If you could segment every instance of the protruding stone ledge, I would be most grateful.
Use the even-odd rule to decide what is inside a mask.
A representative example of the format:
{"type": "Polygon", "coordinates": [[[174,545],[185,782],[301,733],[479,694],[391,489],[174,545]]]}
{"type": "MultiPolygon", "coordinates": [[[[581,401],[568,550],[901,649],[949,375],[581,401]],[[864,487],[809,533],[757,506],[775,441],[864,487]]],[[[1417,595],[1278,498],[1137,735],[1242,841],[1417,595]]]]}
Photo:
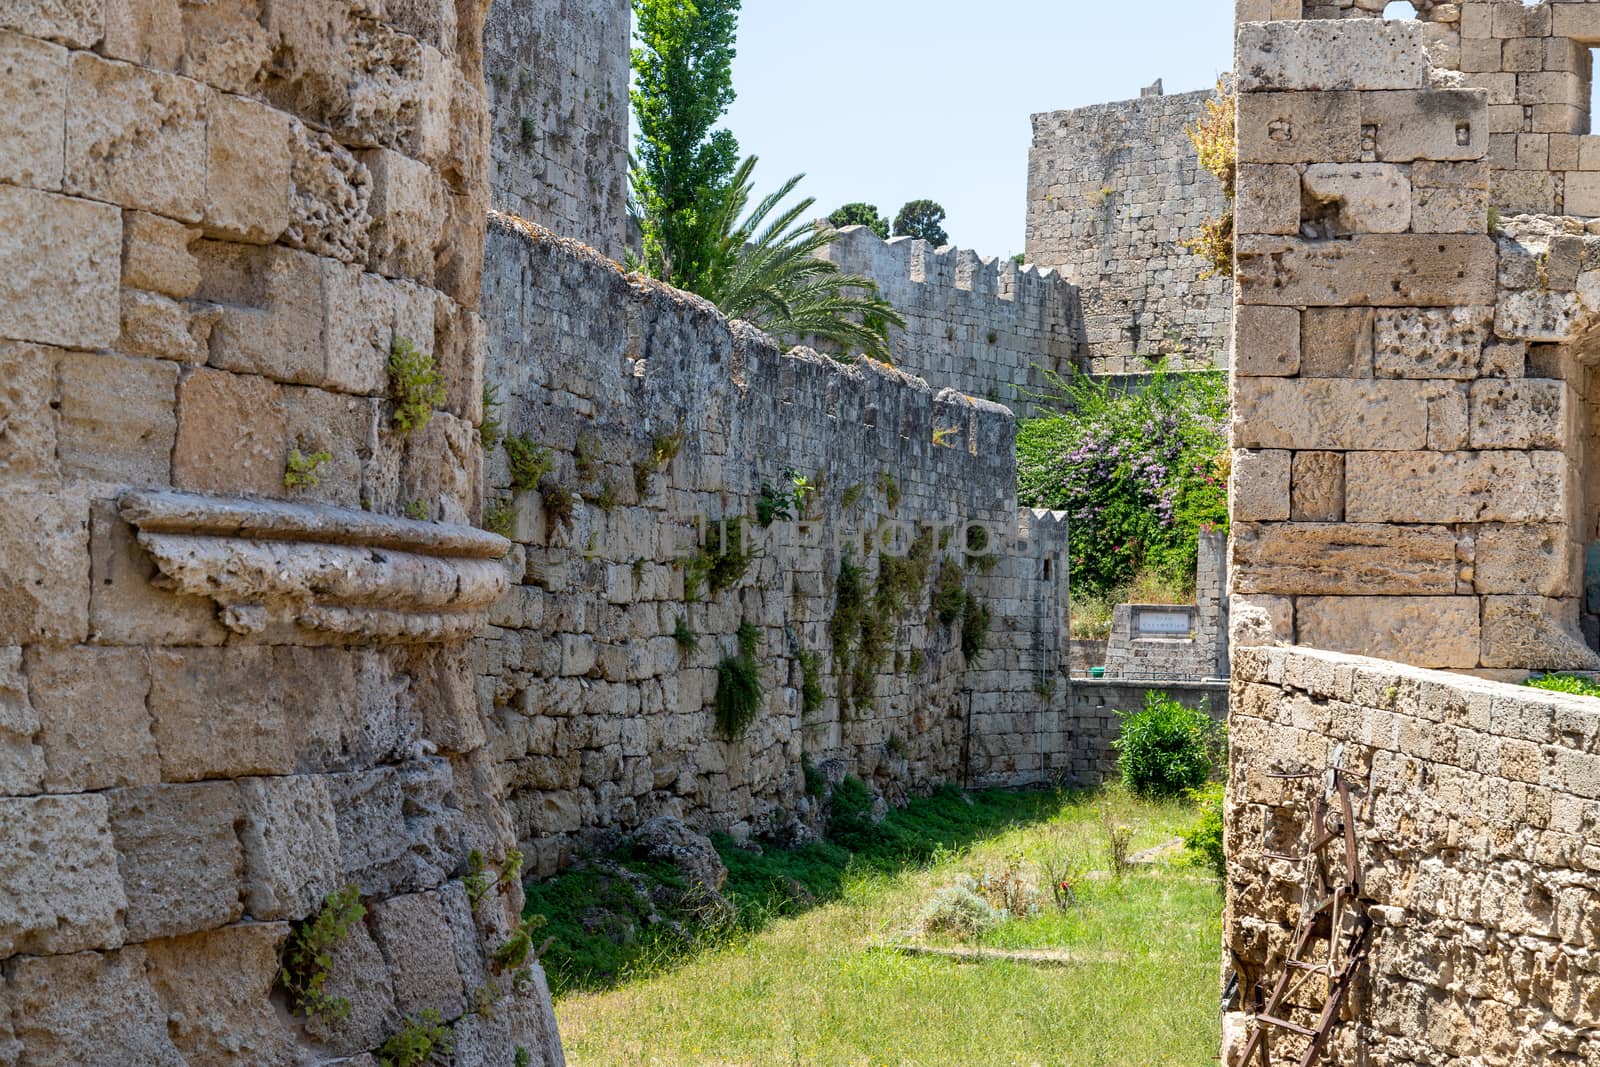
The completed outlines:
{"type": "Polygon", "coordinates": [[[130,492],[120,499],[121,514],[159,570],[154,583],[182,594],[206,597],[217,603],[224,626],[242,636],[298,634],[384,643],[429,643],[463,638],[475,632],[508,583],[499,559],[511,548],[505,538],[469,527],[409,521],[325,505],[224,498],[176,492],[130,492]]]}

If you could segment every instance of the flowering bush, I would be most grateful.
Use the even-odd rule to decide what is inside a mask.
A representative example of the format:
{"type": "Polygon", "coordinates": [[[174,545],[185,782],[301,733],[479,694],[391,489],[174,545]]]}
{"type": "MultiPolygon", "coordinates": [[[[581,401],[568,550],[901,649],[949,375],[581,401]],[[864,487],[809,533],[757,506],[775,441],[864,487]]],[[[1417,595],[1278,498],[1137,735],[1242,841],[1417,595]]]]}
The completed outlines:
{"type": "Polygon", "coordinates": [[[1070,520],[1071,577],[1074,595],[1104,596],[1130,583],[1139,571],[1152,570],[1167,583],[1192,589],[1200,531],[1227,526],[1226,377],[1220,372],[1173,373],[1157,369],[1140,389],[1126,389],[1079,374],[1070,379],[1051,376],[1053,394],[1044,398],[1060,413],[1022,423],[1018,428],[1019,494],[1023,505],[1068,511],[1070,520]]]}

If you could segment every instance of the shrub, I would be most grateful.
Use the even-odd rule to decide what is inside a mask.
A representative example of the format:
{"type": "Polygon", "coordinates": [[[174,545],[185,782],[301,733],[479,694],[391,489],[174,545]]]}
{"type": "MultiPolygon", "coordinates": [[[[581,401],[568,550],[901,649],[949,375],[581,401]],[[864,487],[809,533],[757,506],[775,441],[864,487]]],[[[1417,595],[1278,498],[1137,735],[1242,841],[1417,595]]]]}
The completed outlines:
{"type": "Polygon", "coordinates": [[[1151,692],[1143,710],[1124,716],[1121,735],[1114,744],[1119,754],[1119,769],[1123,783],[1139,795],[1150,797],[1173,797],[1204,786],[1212,768],[1212,761],[1209,751],[1214,728],[1209,715],[1204,711],[1187,707],[1167,695],[1151,692]]]}
{"type": "Polygon", "coordinates": [[[502,405],[498,385],[484,384],[482,394],[482,420],[479,429],[480,441],[486,452],[491,452],[498,446],[504,435],[504,425],[498,416],[502,405]]]}
{"type": "Polygon", "coordinates": [[[1210,783],[1193,793],[1199,809],[1196,820],[1184,837],[1185,847],[1195,860],[1211,868],[1220,879],[1225,875],[1224,826],[1224,787],[1217,783],[1210,783]]]}
{"type": "Polygon", "coordinates": [[[1600,683],[1593,679],[1567,674],[1549,674],[1529,679],[1524,684],[1529,687],[1550,691],[1592,697],[1600,697],[1600,683]]]}
{"type": "Polygon", "coordinates": [[[454,1051],[450,1039],[450,1032],[437,1010],[429,1008],[422,1011],[419,1016],[408,1018],[401,1031],[389,1038],[379,1050],[378,1056],[381,1067],[421,1067],[433,1060],[436,1054],[449,1055],[454,1051]]]}
{"type": "Polygon", "coordinates": [[[917,932],[924,934],[947,934],[963,939],[975,939],[1005,922],[1008,916],[978,893],[968,879],[962,883],[942,889],[935,893],[919,914],[916,921],[917,932]]]}
{"type": "Polygon", "coordinates": [[[848,776],[838,785],[834,787],[828,805],[829,822],[827,836],[835,843],[852,851],[863,851],[871,848],[880,839],[879,828],[872,820],[873,798],[870,790],[859,777],[848,776]]]}
{"type": "Polygon", "coordinates": [[[411,341],[403,338],[395,338],[388,363],[391,397],[395,404],[393,423],[403,434],[425,427],[431,420],[434,409],[443,406],[447,398],[446,386],[435,366],[432,356],[417,349],[411,341]]]}
{"type": "Polygon", "coordinates": [[[962,618],[961,635],[961,646],[964,657],[970,666],[985,650],[988,642],[988,634],[992,619],[992,610],[987,606],[977,601],[974,597],[968,596],[962,618]]]}

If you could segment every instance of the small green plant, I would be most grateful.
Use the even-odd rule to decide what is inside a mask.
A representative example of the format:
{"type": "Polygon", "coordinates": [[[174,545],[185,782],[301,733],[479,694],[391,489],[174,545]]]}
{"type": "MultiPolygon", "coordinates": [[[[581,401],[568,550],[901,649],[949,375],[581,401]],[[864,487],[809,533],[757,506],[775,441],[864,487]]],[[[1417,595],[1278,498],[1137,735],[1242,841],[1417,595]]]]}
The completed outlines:
{"type": "Polygon", "coordinates": [[[756,554],[748,546],[749,539],[742,517],[707,522],[702,548],[684,560],[686,597],[691,600],[697,599],[702,589],[708,586],[713,595],[737,585],[744,577],[756,554]]]}
{"type": "Polygon", "coordinates": [[[941,624],[949,626],[962,617],[966,610],[968,596],[964,587],[964,575],[961,567],[952,560],[946,559],[942,564],[935,580],[931,611],[941,624]]]}
{"type": "Polygon", "coordinates": [[[673,634],[674,639],[682,653],[687,656],[693,654],[698,648],[699,643],[698,638],[690,627],[686,617],[680,616],[677,621],[673,634]]]}
{"type": "Polygon", "coordinates": [[[634,464],[635,487],[639,496],[643,497],[647,492],[649,478],[667,467],[680,452],[685,439],[685,434],[681,425],[671,432],[658,433],[653,437],[648,457],[634,464]]]}
{"type": "Polygon", "coordinates": [[[512,932],[510,937],[492,952],[492,959],[496,972],[517,971],[532,960],[537,960],[540,954],[548,948],[548,943],[535,950],[532,935],[548,924],[544,915],[533,915],[525,918],[512,932]]]}
{"type": "Polygon", "coordinates": [[[538,486],[545,512],[547,536],[557,528],[570,530],[575,522],[579,497],[572,490],[556,481],[547,478],[538,486]]]}
{"type": "Polygon", "coordinates": [[[814,651],[801,651],[798,657],[802,677],[801,698],[803,716],[809,716],[821,708],[825,701],[825,694],[821,682],[822,667],[820,654],[814,651]]]}
{"type": "Polygon", "coordinates": [[[525,149],[533,145],[537,139],[537,127],[533,119],[527,116],[519,116],[519,142],[521,147],[525,149]]]}
{"type": "Polygon", "coordinates": [[[759,666],[755,658],[759,647],[760,635],[758,628],[748,622],[742,622],[737,633],[737,652],[724,658],[718,668],[718,684],[714,703],[717,728],[724,739],[731,742],[741,739],[759,713],[764,695],[759,666]]]}
{"type": "Polygon", "coordinates": [[[802,774],[804,783],[804,788],[807,795],[820,798],[826,795],[828,787],[827,777],[814,765],[809,753],[803,753],[801,759],[802,774]]]}
{"type": "Polygon", "coordinates": [[[620,494],[615,485],[609,478],[603,478],[597,491],[591,494],[586,494],[583,498],[602,510],[608,512],[612,510],[619,504],[621,499],[620,494]]]}
{"type": "Polygon", "coordinates": [[[485,384],[482,393],[482,419],[479,429],[480,441],[486,452],[492,452],[499,444],[504,436],[504,425],[498,416],[502,405],[497,385],[485,384]]]}
{"type": "Polygon", "coordinates": [[[408,503],[404,510],[405,517],[414,521],[425,522],[431,518],[430,508],[425,500],[417,499],[408,503]]]}
{"type": "Polygon", "coordinates": [[[1501,213],[1499,208],[1495,206],[1490,206],[1487,212],[1487,231],[1492,234],[1499,230],[1501,223],[1501,213]]]}
{"type": "Polygon", "coordinates": [[[501,498],[485,509],[483,517],[483,529],[509,539],[513,536],[515,521],[515,508],[512,500],[501,498]]]}
{"type": "Polygon", "coordinates": [[[501,891],[503,887],[516,884],[520,877],[524,861],[524,855],[517,849],[508,849],[499,871],[492,879],[484,854],[475,849],[468,853],[468,873],[462,877],[462,882],[471,907],[475,910],[480,902],[491,893],[501,891]]]}
{"type": "Polygon", "coordinates": [[[448,1055],[453,1052],[449,1028],[444,1024],[438,1010],[425,1008],[419,1015],[407,1019],[402,1029],[387,1040],[378,1052],[379,1063],[384,1067],[419,1067],[430,1062],[437,1055],[448,1055]]]}
{"type": "Polygon", "coordinates": [[[901,490],[898,482],[889,471],[881,471],[878,476],[878,487],[883,496],[887,510],[892,512],[898,508],[901,498],[901,490]]]}
{"type": "Polygon", "coordinates": [[[1130,827],[1117,821],[1109,807],[1101,806],[1099,811],[1101,831],[1106,845],[1108,859],[1115,877],[1120,880],[1127,872],[1130,866],[1129,858],[1131,853],[1132,831],[1130,827]]]}
{"type": "Polygon", "coordinates": [[[601,466],[601,444],[598,434],[590,430],[586,430],[579,433],[573,452],[575,470],[580,480],[589,481],[599,473],[601,466]]]}
{"type": "Polygon", "coordinates": [[[965,940],[973,940],[1003,924],[1009,916],[981,896],[973,879],[963,878],[960,883],[938,890],[917,916],[915,927],[920,934],[943,934],[965,940]]]}
{"type": "Polygon", "coordinates": [[[514,1067],[530,1067],[531,1063],[531,1055],[526,1047],[516,1046],[514,1053],[514,1067]]]}
{"type": "Polygon", "coordinates": [[[1120,736],[1114,743],[1118,756],[1119,771],[1124,784],[1139,795],[1149,797],[1169,797],[1181,795],[1204,785],[1212,769],[1210,738],[1214,730],[1210,716],[1203,710],[1187,707],[1164,693],[1151,692],[1143,709],[1124,716],[1120,736]]]}
{"type": "Polygon", "coordinates": [[[318,469],[333,459],[329,451],[319,451],[306,455],[297,448],[290,452],[284,477],[284,485],[286,489],[297,490],[316,487],[320,484],[318,469]]]}
{"type": "Polygon", "coordinates": [[[296,926],[285,946],[279,981],[288,993],[293,1010],[307,1017],[313,1016],[331,1021],[342,1019],[350,1013],[351,1005],[347,998],[330,996],[325,989],[333,962],[332,953],[336,945],[347,936],[352,926],[364,918],[366,912],[357,886],[350,885],[327,896],[322,907],[314,918],[296,926]]]}
{"type": "Polygon", "coordinates": [[[921,674],[926,664],[925,654],[922,649],[916,648],[911,651],[908,661],[907,668],[912,675],[921,674]]]}
{"type": "Polygon", "coordinates": [[[992,610],[969,595],[967,598],[962,616],[961,637],[961,646],[963,654],[969,665],[978,659],[987,648],[989,630],[992,620],[992,610]]]}
{"type": "Polygon", "coordinates": [[[517,492],[535,491],[554,467],[555,457],[551,449],[537,443],[525,436],[506,436],[503,441],[512,481],[512,489],[517,492]]]}
{"type": "Polygon", "coordinates": [[[423,428],[430,422],[435,409],[444,405],[448,396],[445,385],[435,366],[432,356],[417,349],[412,342],[404,338],[395,338],[388,363],[390,395],[395,404],[393,423],[403,434],[423,428]]]}
{"type": "Polygon", "coordinates": [[[1529,687],[1543,690],[1590,697],[1600,697],[1600,683],[1590,678],[1569,674],[1548,674],[1528,679],[1524,684],[1529,687]]]}
{"type": "Polygon", "coordinates": [[[1184,837],[1185,848],[1196,861],[1208,867],[1220,878],[1225,876],[1224,822],[1224,787],[1219,783],[1209,783],[1192,794],[1199,810],[1196,820],[1184,837]]]}
{"type": "Polygon", "coordinates": [[[845,488],[841,496],[841,510],[850,511],[860,500],[865,492],[865,485],[861,483],[855,483],[845,488]]]}
{"type": "Polygon", "coordinates": [[[932,444],[936,447],[955,447],[952,443],[953,439],[961,432],[961,428],[957,426],[948,426],[946,427],[935,427],[932,432],[932,444]]]}
{"type": "Polygon", "coordinates": [[[493,1020],[495,1006],[498,999],[498,988],[491,983],[486,983],[473,990],[469,997],[468,1012],[484,1019],[493,1020]]]}

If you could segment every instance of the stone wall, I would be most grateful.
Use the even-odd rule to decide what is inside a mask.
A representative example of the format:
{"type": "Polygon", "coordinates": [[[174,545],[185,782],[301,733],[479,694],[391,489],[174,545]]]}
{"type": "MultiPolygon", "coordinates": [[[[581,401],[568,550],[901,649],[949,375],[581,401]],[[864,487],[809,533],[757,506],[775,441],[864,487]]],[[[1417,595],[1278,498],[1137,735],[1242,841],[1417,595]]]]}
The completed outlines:
{"type": "Polygon", "coordinates": [[[1579,220],[1490,216],[1494,122],[1488,89],[1454,87],[1457,78],[1428,65],[1429,28],[1420,22],[1342,21],[1249,22],[1240,26],[1238,297],[1234,369],[1233,585],[1236,621],[1243,607],[1281,639],[1434,667],[1519,671],[1600,665],[1582,633],[1584,549],[1595,531],[1592,386],[1587,341],[1600,300],[1600,244],[1579,220]]]}
{"type": "MultiPolygon", "coordinates": [[[[1322,771],[1340,764],[1351,786],[1366,909],[1374,923],[1371,946],[1335,1033],[1330,1062],[1374,1065],[1518,1063],[1591,1066],[1600,1052],[1600,894],[1595,887],[1600,865],[1600,713],[1597,701],[1300,648],[1252,648],[1234,653],[1227,847],[1229,859],[1223,933],[1232,968],[1240,977],[1240,1012],[1255,1010],[1263,981],[1275,981],[1300,911],[1300,866],[1274,856],[1303,854],[1310,800],[1323,786],[1322,771]],[[1272,774],[1317,773],[1316,781],[1275,778],[1272,774]]],[[[1224,1063],[1239,1066],[1249,1019],[1240,1013],[1228,1018],[1224,1063]]],[[[1313,979],[1287,1018],[1313,1026],[1323,985],[1313,979]]],[[[1271,1037],[1274,1060],[1298,1061],[1299,1039],[1280,1030],[1271,1037]]]]}
{"type": "Polygon", "coordinates": [[[936,250],[925,241],[899,237],[885,242],[866,227],[849,227],[821,254],[846,272],[865,276],[877,282],[881,293],[907,321],[906,329],[891,328],[891,349],[896,367],[941,388],[951,388],[1010,407],[1021,418],[1037,412],[1032,396],[1048,391],[1046,372],[1069,375],[1083,355],[1083,328],[1077,290],[1053,271],[1023,266],[951,247],[936,250]]]}
{"type": "Polygon", "coordinates": [[[1011,413],[867,360],[849,367],[801,348],[785,354],[765,335],[726,320],[698,298],[651,282],[523,221],[496,216],[490,226],[485,293],[489,381],[499,388],[506,431],[552,450],[542,491],[515,491],[504,447],[486,466],[488,488],[511,524],[517,580],[481,649],[482,698],[496,722],[495,746],[519,834],[545,872],[586,832],[629,828],[658,813],[678,814],[703,827],[792,836],[816,814],[806,793],[801,756],[857,772],[890,798],[947,781],[993,784],[1042,780],[1057,768],[1064,705],[1064,527],[1053,513],[1017,512],[1011,413]],[[714,726],[719,664],[734,651],[741,622],[756,626],[763,701],[749,732],[730,742],[714,726]],[[844,561],[860,567],[865,616],[882,653],[861,652],[861,626],[852,624],[840,647],[857,682],[844,688],[831,625],[841,612],[844,561]],[[942,574],[957,611],[962,589],[992,617],[981,655],[963,653],[961,618],[933,607],[942,574]],[[820,488],[805,501],[808,526],[757,523],[762,492],[788,494],[797,475],[820,488]],[[737,524],[754,559],[706,574],[723,519],[737,524]],[[982,558],[967,560],[960,525],[971,519],[994,531],[982,558]],[[880,586],[885,556],[920,561],[920,573],[880,586]],[[861,545],[896,538],[902,556],[861,545]],[[569,523],[558,518],[566,494],[578,496],[569,523]]]}
{"type": "Polygon", "coordinates": [[[627,234],[626,189],[628,160],[630,8],[627,0],[501,0],[490,7],[484,38],[484,57],[492,116],[490,181],[492,206],[588,244],[615,260],[623,257],[627,234]]]}
{"type": "Polygon", "coordinates": [[[560,1061],[537,968],[522,993],[488,964],[521,900],[519,888],[471,907],[460,880],[472,848],[497,861],[513,843],[461,649],[504,585],[505,541],[461,524],[477,516],[482,339],[477,324],[487,159],[478,2],[373,5],[353,2],[16,2],[0,5],[0,488],[0,970],[0,1060],[8,1064],[360,1064],[418,1011],[434,1008],[453,1029],[459,1064],[507,1064],[520,1044],[539,1062],[560,1061]],[[279,981],[280,952],[330,891],[356,885],[367,912],[336,945],[326,991],[351,1003],[344,1018],[299,1017],[279,981]],[[396,427],[386,362],[400,338],[431,354],[448,388],[421,404],[432,420],[406,435],[396,427]],[[329,454],[300,490],[286,487],[294,452],[329,454]],[[495,983],[494,1019],[467,1012],[470,995],[495,983]]]}
{"type": "Polygon", "coordinates": [[[1089,368],[1096,374],[1146,370],[1142,356],[1167,355],[1169,365],[1221,366],[1227,356],[1232,287],[1225,277],[1202,278],[1205,261],[1179,244],[1230,208],[1218,182],[1200,167],[1185,128],[1202,118],[1211,91],[1139,99],[1034,115],[1028,186],[1027,260],[1042,269],[1054,269],[1080,288],[1089,368]]]}
{"type": "Polygon", "coordinates": [[[1117,605],[1113,614],[1113,626],[1103,660],[1107,678],[1157,681],[1227,678],[1227,595],[1225,581],[1228,538],[1222,531],[1207,531],[1200,534],[1197,553],[1196,602],[1192,605],[1117,605]],[[1182,633],[1173,633],[1166,626],[1186,615],[1189,629],[1182,633]],[[1160,625],[1141,625],[1141,615],[1159,616],[1160,625]]]}

